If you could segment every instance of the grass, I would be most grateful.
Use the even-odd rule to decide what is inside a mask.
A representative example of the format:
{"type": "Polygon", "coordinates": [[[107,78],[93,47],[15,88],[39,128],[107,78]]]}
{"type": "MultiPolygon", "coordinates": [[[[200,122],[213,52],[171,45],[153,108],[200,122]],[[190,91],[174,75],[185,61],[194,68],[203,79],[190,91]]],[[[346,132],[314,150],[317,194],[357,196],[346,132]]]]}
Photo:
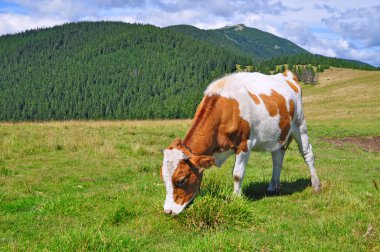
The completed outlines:
{"type": "Polygon", "coordinates": [[[252,153],[243,185],[243,197],[232,197],[233,183],[231,172],[233,157],[221,169],[213,168],[207,171],[203,180],[202,191],[182,214],[176,217],[164,216],[162,207],[165,195],[165,189],[159,177],[159,170],[162,160],[160,149],[166,147],[176,135],[183,137],[190,124],[190,120],[167,121],[63,122],[0,124],[0,251],[7,251],[94,251],[293,251],[380,251],[380,193],[373,183],[380,184],[380,153],[367,152],[350,143],[339,147],[322,140],[326,137],[339,139],[348,136],[380,136],[380,102],[377,96],[380,92],[380,73],[335,69],[324,72],[318,86],[305,86],[303,92],[310,137],[316,157],[316,167],[323,186],[323,193],[315,196],[309,184],[309,173],[294,143],[287,152],[282,173],[282,196],[269,197],[264,193],[271,176],[271,159],[269,153],[252,153]],[[373,227],[373,231],[367,234],[368,227],[373,227]]]}

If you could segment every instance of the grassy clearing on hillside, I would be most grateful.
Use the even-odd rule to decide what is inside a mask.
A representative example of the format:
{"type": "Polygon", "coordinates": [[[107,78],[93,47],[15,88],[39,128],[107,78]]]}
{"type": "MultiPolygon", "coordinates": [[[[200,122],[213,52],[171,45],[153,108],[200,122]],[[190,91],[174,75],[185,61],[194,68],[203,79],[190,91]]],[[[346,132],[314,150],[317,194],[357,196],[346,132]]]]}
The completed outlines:
{"type": "Polygon", "coordinates": [[[335,69],[324,74],[331,74],[330,80],[321,78],[321,83],[315,87],[305,86],[303,92],[310,137],[316,157],[316,166],[324,192],[318,195],[313,194],[309,184],[309,172],[294,143],[286,154],[282,175],[282,196],[266,197],[265,191],[271,175],[271,159],[269,153],[252,153],[243,185],[243,198],[232,197],[233,183],[231,172],[233,157],[221,169],[213,168],[207,171],[203,181],[201,193],[195,199],[193,204],[180,215],[173,218],[164,215],[162,207],[165,195],[165,189],[159,177],[159,170],[162,160],[160,149],[165,147],[177,136],[183,137],[190,124],[190,120],[180,121],[112,122],[0,123],[0,251],[50,250],[157,251],[215,251],[219,250],[234,251],[292,251],[297,250],[310,251],[380,251],[380,192],[374,184],[380,185],[380,155],[376,152],[368,152],[352,144],[335,145],[323,139],[327,137],[340,139],[348,136],[380,136],[380,102],[376,94],[380,93],[380,73],[343,70],[345,78],[333,78],[339,70],[335,69]]]}

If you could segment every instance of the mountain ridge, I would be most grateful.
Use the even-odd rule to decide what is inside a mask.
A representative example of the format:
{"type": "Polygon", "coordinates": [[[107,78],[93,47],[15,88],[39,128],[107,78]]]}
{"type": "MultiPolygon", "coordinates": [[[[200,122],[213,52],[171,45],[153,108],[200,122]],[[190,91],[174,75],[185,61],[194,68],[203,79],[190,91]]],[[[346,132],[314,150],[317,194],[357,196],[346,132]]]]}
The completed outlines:
{"type": "Polygon", "coordinates": [[[238,52],[248,54],[258,60],[267,60],[273,57],[280,56],[286,54],[296,54],[311,53],[288,40],[260,30],[255,28],[248,27],[243,24],[238,24],[231,26],[226,26],[221,28],[205,30],[189,25],[177,25],[165,27],[164,29],[170,29],[207,42],[220,46],[225,47],[238,52]]]}

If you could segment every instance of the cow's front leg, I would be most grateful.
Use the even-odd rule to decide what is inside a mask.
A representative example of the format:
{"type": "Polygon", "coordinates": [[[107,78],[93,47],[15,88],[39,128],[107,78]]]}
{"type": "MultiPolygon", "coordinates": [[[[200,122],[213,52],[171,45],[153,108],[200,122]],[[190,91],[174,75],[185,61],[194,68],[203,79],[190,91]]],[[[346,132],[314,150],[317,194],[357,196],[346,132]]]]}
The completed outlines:
{"type": "Polygon", "coordinates": [[[234,194],[241,196],[241,187],[245,172],[245,170],[250,154],[250,150],[249,150],[246,152],[241,151],[240,153],[236,154],[236,158],[235,165],[233,170],[234,188],[234,194]]]}

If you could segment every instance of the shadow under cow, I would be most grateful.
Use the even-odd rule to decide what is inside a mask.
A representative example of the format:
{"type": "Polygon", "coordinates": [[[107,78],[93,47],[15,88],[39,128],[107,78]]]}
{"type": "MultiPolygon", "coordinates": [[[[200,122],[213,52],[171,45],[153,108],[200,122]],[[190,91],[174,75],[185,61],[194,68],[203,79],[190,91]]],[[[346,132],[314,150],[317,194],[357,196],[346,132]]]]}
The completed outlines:
{"type": "Polygon", "coordinates": [[[303,178],[292,182],[282,182],[281,185],[280,195],[275,195],[268,193],[267,189],[268,185],[268,182],[251,182],[247,185],[243,187],[242,195],[243,194],[244,195],[250,200],[254,201],[259,200],[266,197],[273,196],[279,196],[290,195],[296,192],[300,192],[305,190],[307,187],[311,185],[310,180],[311,179],[307,179],[303,178]]]}

